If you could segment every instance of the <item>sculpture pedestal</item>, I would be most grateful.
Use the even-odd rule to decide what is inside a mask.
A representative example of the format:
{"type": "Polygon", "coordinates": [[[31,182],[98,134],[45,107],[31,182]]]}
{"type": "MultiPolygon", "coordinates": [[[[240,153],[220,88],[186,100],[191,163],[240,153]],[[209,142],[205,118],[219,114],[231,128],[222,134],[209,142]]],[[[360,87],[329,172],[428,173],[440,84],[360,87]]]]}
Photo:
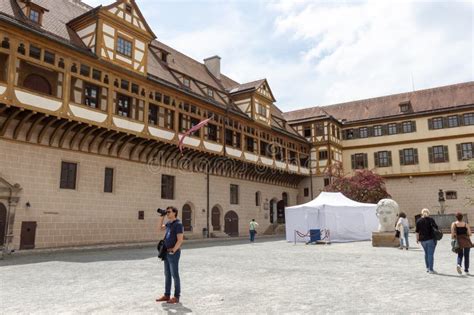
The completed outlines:
{"type": "Polygon", "coordinates": [[[399,238],[395,238],[395,231],[391,232],[373,232],[372,235],[372,246],[375,247],[399,247],[400,243],[399,238]]]}

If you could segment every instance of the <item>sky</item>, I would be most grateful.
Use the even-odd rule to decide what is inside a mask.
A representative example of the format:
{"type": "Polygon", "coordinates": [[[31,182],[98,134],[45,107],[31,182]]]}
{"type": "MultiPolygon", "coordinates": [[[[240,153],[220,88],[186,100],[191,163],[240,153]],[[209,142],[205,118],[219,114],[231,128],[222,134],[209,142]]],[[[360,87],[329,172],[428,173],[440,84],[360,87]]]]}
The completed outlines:
{"type": "MultiPolygon", "coordinates": [[[[331,104],[441,86],[474,80],[474,1],[428,1],[380,0],[376,1],[262,0],[135,0],[158,40],[201,62],[208,57],[216,55],[221,56],[221,72],[240,83],[266,78],[277,101],[276,105],[284,111],[331,104]]],[[[111,4],[111,0],[82,0],[92,6],[111,4]]]]}

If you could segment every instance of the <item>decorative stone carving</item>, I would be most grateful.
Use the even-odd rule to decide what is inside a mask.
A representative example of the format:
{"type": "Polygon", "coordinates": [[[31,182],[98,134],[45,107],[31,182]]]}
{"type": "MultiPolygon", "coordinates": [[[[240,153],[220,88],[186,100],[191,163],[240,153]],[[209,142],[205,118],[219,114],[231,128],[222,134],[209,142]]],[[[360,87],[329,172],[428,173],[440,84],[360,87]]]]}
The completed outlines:
{"type": "Polygon", "coordinates": [[[378,202],[376,212],[379,221],[379,225],[378,232],[395,232],[395,225],[397,220],[397,216],[399,212],[399,206],[394,200],[390,199],[383,199],[378,202]]]}

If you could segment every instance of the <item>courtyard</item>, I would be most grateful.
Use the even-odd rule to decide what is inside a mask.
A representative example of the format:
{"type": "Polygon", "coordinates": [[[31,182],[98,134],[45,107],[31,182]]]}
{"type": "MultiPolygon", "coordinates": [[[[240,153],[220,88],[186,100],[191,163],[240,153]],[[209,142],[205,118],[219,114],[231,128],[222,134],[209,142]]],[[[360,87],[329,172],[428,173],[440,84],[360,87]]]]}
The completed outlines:
{"type": "Polygon", "coordinates": [[[168,305],[155,302],[155,298],[163,293],[164,278],[162,262],[156,258],[156,249],[152,247],[44,253],[9,257],[0,262],[0,294],[1,314],[31,313],[39,314],[78,313],[109,314],[187,314],[240,314],[244,313],[263,314],[366,313],[474,313],[472,294],[474,276],[458,276],[455,270],[455,255],[450,251],[449,234],[438,245],[435,255],[435,270],[439,273],[431,276],[425,272],[422,247],[417,245],[412,234],[410,240],[412,248],[408,251],[391,248],[373,248],[370,242],[362,242],[321,245],[292,244],[277,238],[257,239],[257,243],[251,244],[242,239],[208,242],[203,241],[185,244],[180,263],[182,290],[181,305],[168,305]]]}

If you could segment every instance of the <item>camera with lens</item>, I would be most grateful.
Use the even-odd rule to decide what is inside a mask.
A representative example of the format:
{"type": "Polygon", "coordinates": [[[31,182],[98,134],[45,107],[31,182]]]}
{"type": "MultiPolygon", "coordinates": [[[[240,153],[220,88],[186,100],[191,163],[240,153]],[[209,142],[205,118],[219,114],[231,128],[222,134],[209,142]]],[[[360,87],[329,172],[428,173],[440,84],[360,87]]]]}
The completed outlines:
{"type": "Polygon", "coordinates": [[[167,213],[167,211],[163,209],[159,208],[157,210],[157,214],[158,212],[161,216],[165,216],[167,213]]]}

